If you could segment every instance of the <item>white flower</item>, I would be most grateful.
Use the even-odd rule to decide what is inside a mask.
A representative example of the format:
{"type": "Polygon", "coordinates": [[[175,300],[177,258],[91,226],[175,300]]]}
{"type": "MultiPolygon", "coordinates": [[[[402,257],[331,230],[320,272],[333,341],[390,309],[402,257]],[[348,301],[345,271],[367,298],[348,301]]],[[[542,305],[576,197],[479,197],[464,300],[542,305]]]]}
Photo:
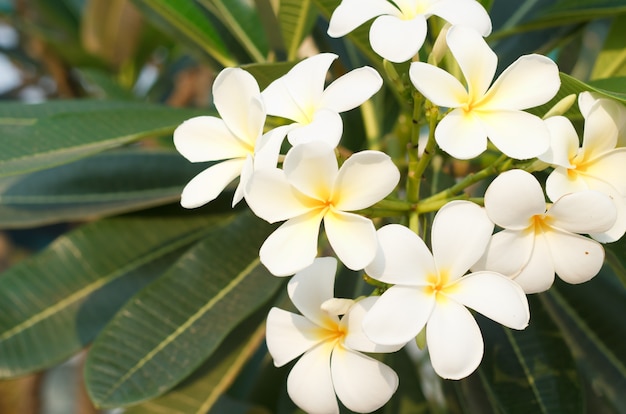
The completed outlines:
{"type": "Polygon", "coordinates": [[[233,199],[233,206],[243,198],[243,187],[253,168],[253,159],[256,154],[263,166],[276,166],[280,145],[287,131],[285,128],[278,128],[261,137],[266,116],[257,81],[247,72],[238,68],[225,68],[216,78],[213,85],[214,103],[221,118],[210,116],[201,116],[189,119],[176,128],[173,138],[176,149],[191,162],[221,161],[206,169],[191,180],[182,191],[181,205],[186,208],[193,208],[201,206],[215,199],[231,181],[241,175],[241,178],[233,199]]]}
{"type": "Polygon", "coordinates": [[[578,102],[581,112],[586,119],[588,117],[595,103],[599,101],[599,106],[608,113],[615,123],[618,129],[618,138],[617,147],[626,147],[626,107],[622,104],[613,99],[606,98],[596,93],[583,92],[580,93],[578,102]]]}
{"type": "Polygon", "coordinates": [[[604,250],[598,242],[578,234],[602,231],[610,227],[615,220],[616,212],[612,200],[604,194],[594,191],[585,191],[567,194],[560,198],[546,211],[546,204],[540,183],[529,173],[522,170],[511,170],[500,175],[489,186],[485,195],[485,209],[493,222],[504,229],[494,235],[483,258],[471,268],[497,271],[513,278],[528,293],[544,292],[553,284],[555,273],[567,283],[582,283],[596,275],[604,262],[604,250]]]}
{"type": "Polygon", "coordinates": [[[427,343],[433,368],[443,378],[458,379],[468,376],[476,369],[482,358],[484,346],[479,327],[466,306],[510,328],[522,329],[527,326],[529,319],[528,303],[523,291],[516,283],[501,274],[489,271],[478,272],[462,276],[482,255],[494,228],[482,208],[470,202],[454,201],[445,205],[436,215],[432,227],[432,254],[421,239],[406,227],[393,224],[382,227],[378,232],[380,247],[376,258],[365,270],[370,277],[395,285],[386,290],[364,318],[364,332],[373,342],[388,345],[407,342],[416,336],[425,326],[427,343]]]}
{"type": "Polygon", "coordinates": [[[396,373],[386,365],[359,352],[395,352],[400,346],[389,347],[373,344],[362,332],[362,318],[377,298],[371,297],[358,301],[333,299],[333,288],[337,262],[333,257],[317,258],[311,266],[297,273],[288,283],[288,295],[302,316],[273,307],[268,315],[266,339],[268,348],[276,366],[282,366],[302,355],[289,374],[287,382],[288,393],[293,401],[302,409],[309,413],[339,413],[336,395],[346,407],[355,412],[370,412],[379,408],[389,400],[397,388],[398,380],[396,373]],[[336,301],[343,305],[338,312],[328,312],[322,308],[333,308],[336,301]],[[345,313],[342,319],[337,316],[345,313]]]}
{"type": "Polygon", "coordinates": [[[412,83],[424,96],[436,105],[454,109],[443,118],[436,128],[435,137],[439,146],[455,158],[469,159],[477,156],[486,150],[488,137],[498,149],[511,158],[526,159],[535,157],[545,152],[549,144],[549,133],[545,124],[540,118],[522,110],[546,103],[556,94],[560,86],[559,72],[556,64],[547,57],[535,54],[523,56],[506,69],[490,87],[497,65],[497,57],[481,36],[467,27],[453,26],[447,33],[447,42],[462,71],[467,84],[467,90],[460,81],[445,71],[432,65],[421,62],[412,62],[409,73],[412,83]]]}
{"type": "Polygon", "coordinates": [[[388,155],[377,151],[362,151],[351,156],[339,170],[333,149],[323,142],[313,142],[293,147],[286,155],[282,169],[260,169],[255,171],[247,186],[246,201],[256,215],[271,223],[287,220],[284,224],[271,234],[261,247],[260,254],[261,261],[274,275],[283,276],[292,274],[312,263],[317,254],[317,243],[320,224],[323,219],[329,243],[341,261],[350,269],[363,269],[373,258],[376,251],[376,231],[370,219],[348,212],[366,208],[381,200],[391,192],[399,181],[399,172],[388,155]]]}
{"type": "Polygon", "coordinates": [[[618,137],[618,122],[621,122],[618,104],[612,105],[600,99],[589,105],[589,95],[582,93],[579,98],[579,105],[585,118],[582,146],[579,148],[578,134],[569,120],[561,116],[548,118],[546,122],[551,134],[551,144],[549,150],[538,158],[556,167],[546,181],[546,191],[549,198],[555,200],[567,193],[585,190],[594,190],[602,192],[612,197],[617,208],[617,219],[612,227],[601,233],[592,232],[592,236],[603,243],[617,240],[623,236],[626,231],[626,148],[616,148],[618,137]]]}
{"type": "Polygon", "coordinates": [[[353,109],[362,104],[379,90],[383,82],[377,71],[370,67],[358,68],[338,78],[324,90],[324,85],[328,70],[337,55],[329,53],[323,53],[308,58],[298,63],[285,75],[271,83],[262,93],[268,115],[280,116],[295,121],[288,135],[290,144],[296,145],[317,140],[323,140],[335,148],[339,142],[343,131],[343,124],[339,113],[353,109]]]}
{"type": "Polygon", "coordinates": [[[427,31],[426,19],[433,15],[439,16],[453,25],[461,24],[469,27],[485,37],[491,33],[491,21],[485,9],[477,2],[473,0],[393,0],[389,2],[385,0],[343,0],[333,13],[329,23],[328,34],[332,37],[342,37],[372,18],[376,18],[371,26],[369,36],[372,49],[383,58],[396,63],[407,61],[417,54],[425,39],[427,31]]]}

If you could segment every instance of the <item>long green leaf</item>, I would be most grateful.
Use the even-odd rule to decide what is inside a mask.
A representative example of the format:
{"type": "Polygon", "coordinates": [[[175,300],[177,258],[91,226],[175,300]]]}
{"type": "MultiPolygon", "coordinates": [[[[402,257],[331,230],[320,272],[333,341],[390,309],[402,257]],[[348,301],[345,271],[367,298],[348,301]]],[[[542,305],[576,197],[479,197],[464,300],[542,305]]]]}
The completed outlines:
{"type": "Polygon", "coordinates": [[[598,276],[583,285],[573,286],[560,282],[549,291],[545,301],[550,311],[555,317],[576,356],[582,371],[596,390],[611,402],[614,408],[626,408],[626,396],[623,391],[626,387],[626,349],[623,342],[626,335],[626,326],[623,321],[623,316],[626,312],[626,289],[606,268],[598,276]]]}
{"type": "Polygon", "coordinates": [[[121,217],[88,224],[58,239],[40,254],[27,259],[0,275],[0,377],[13,377],[46,368],[65,359],[86,345],[130,295],[154,278],[172,258],[173,254],[206,234],[210,227],[231,219],[233,215],[225,216],[196,215],[187,218],[147,217],[121,217]]]}
{"type": "Polygon", "coordinates": [[[230,54],[219,33],[193,0],[133,0],[135,4],[143,10],[148,10],[153,13],[146,13],[147,17],[152,19],[157,25],[174,32],[193,45],[202,50],[225,67],[236,66],[237,62],[230,54]]]}
{"type": "Polygon", "coordinates": [[[273,227],[250,215],[244,215],[230,225],[211,234],[185,255],[158,280],[136,295],[116,316],[99,336],[88,354],[85,373],[88,391],[95,404],[101,407],[114,407],[130,405],[159,396],[182,381],[212,354],[236,325],[270,299],[280,285],[280,280],[270,275],[259,262],[258,249],[273,227]]]}
{"type": "Polygon", "coordinates": [[[204,364],[188,378],[168,393],[158,398],[130,408],[124,411],[128,414],[148,414],[152,413],[187,414],[205,414],[215,405],[219,398],[233,382],[247,360],[252,356],[264,339],[265,335],[265,325],[260,323],[266,315],[255,314],[234,330],[204,364]]]}
{"type": "Polygon", "coordinates": [[[191,117],[206,113],[196,109],[178,109],[155,105],[122,103],[113,103],[108,106],[84,102],[86,108],[73,109],[81,106],[79,101],[70,105],[64,110],[55,105],[42,104],[40,108],[28,108],[22,104],[7,104],[0,106],[0,146],[4,149],[0,153],[0,176],[16,175],[52,167],[82,158],[108,149],[121,146],[145,137],[171,134],[180,123],[191,117]],[[41,117],[37,114],[47,112],[51,115],[41,117]]]}
{"type": "Polygon", "coordinates": [[[265,62],[268,51],[267,41],[260,18],[252,2],[244,0],[198,0],[199,3],[204,6],[214,14],[234,36],[250,55],[255,62],[265,62]]]}
{"type": "Polygon", "coordinates": [[[558,328],[536,296],[530,296],[531,322],[524,331],[514,331],[489,321],[482,324],[486,347],[484,358],[479,368],[479,373],[484,382],[492,400],[496,402],[502,412],[509,414],[521,413],[554,414],[569,414],[582,413],[584,409],[580,380],[576,371],[576,366],[568,345],[559,333],[558,328]]]}
{"type": "Polygon", "coordinates": [[[317,12],[313,4],[312,0],[281,0],[279,4],[279,11],[278,16],[287,55],[287,60],[292,60],[296,59],[298,50],[304,39],[309,33],[313,26],[317,12]]]}
{"type": "Polygon", "coordinates": [[[626,49],[624,43],[624,39],[626,39],[626,14],[614,18],[609,33],[602,49],[595,61],[590,79],[598,79],[622,76],[626,76],[626,49]]]}
{"type": "Polygon", "coordinates": [[[67,221],[75,221],[132,211],[174,202],[179,199],[183,186],[206,166],[190,163],[175,151],[133,150],[122,151],[108,152],[61,166],[20,176],[0,178],[0,228],[18,228],[31,227],[67,221]]]}

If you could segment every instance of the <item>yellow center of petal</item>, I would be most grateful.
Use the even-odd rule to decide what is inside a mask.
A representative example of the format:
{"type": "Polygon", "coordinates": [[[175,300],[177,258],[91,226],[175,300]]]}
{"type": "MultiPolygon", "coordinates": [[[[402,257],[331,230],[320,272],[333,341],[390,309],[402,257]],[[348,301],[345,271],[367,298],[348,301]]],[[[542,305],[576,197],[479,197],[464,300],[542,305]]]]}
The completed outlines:
{"type": "Polygon", "coordinates": [[[437,301],[440,302],[447,300],[446,293],[450,293],[456,288],[456,284],[450,284],[449,275],[448,271],[443,271],[438,274],[436,273],[428,275],[427,280],[428,284],[425,288],[425,293],[429,295],[435,295],[437,301]]]}
{"type": "Polygon", "coordinates": [[[534,232],[535,234],[549,231],[551,227],[549,223],[552,221],[551,217],[544,214],[539,214],[531,217],[529,226],[527,230],[534,232]]]}

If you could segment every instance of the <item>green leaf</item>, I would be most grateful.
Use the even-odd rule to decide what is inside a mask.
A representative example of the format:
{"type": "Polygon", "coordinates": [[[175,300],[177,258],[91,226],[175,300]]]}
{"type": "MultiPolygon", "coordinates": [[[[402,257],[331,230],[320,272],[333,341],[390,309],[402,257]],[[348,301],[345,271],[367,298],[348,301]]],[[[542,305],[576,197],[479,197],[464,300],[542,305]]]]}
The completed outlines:
{"type": "Polygon", "coordinates": [[[304,39],[309,33],[314,25],[317,12],[313,4],[312,0],[280,0],[278,14],[282,35],[286,48],[287,56],[287,60],[292,60],[296,59],[298,50],[304,39]]]}
{"type": "Polygon", "coordinates": [[[16,175],[52,167],[72,161],[112,148],[121,146],[146,137],[166,135],[171,134],[178,125],[189,118],[207,113],[197,109],[179,109],[156,105],[133,103],[121,103],[101,101],[76,101],[69,104],[46,104],[34,105],[30,109],[28,105],[13,103],[0,105],[0,146],[4,149],[0,154],[0,176],[16,175]]]}
{"type": "Polygon", "coordinates": [[[203,365],[188,378],[168,393],[160,397],[130,408],[124,411],[128,414],[146,414],[164,412],[171,414],[206,413],[217,403],[218,399],[232,383],[248,359],[253,355],[265,338],[265,325],[261,323],[265,317],[265,313],[257,313],[252,316],[233,331],[203,365]]]}
{"type": "Polygon", "coordinates": [[[67,221],[76,221],[137,210],[177,201],[185,184],[204,168],[207,164],[192,164],[175,151],[138,150],[132,149],[125,151],[108,152],[61,166],[25,175],[0,178],[0,228],[20,228],[37,226],[67,221]]]}
{"type": "Polygon", "coordinates": [[[142,10],[152,12],[143,14],[152,20],[157,25],[175,33],[187,42],[202,50],[225,67],[236,66],[237,62],[233,59],[218,32],[194,1],[190,0],[132,0],[142,10]]]}
{"type": "Polygon", "coordinates": [[[609,32],[602,49],[595,61],[591,75],[591,79],[597,79],[614,77],[619,76],[626,76],[626,49],[624,46],[624,39],[626,39],[626,14],[621,16],[617,16],[613,21],[609,32]]]}
{"type": "Polygon", "coordinates": [[[292,61],[288,62],[270,63],[258,64],[242,65],[241,67],[253,75],[257,81],[262,91],[265,88],[273,81],[287,73],[294,65],[298,63],[297,61],[292,61]]]}
{"type": "Polygon", "coordinates": [[[623,316],[626,312],[626,289],[608,269],[604,268],[594,279],[582,285],[568,285],[559,281],[549,291],[545,301],[551,313],[559,324],[575,355],[583,373],[595,390],[609,400],[616,409],[626,407],[626,396],[623,391],[626,387],[626,349],[623,344],[626,333],[626,326],[623,321],[623,316]]]}
{"type": "Polygon", "coordinates": [[[531,322],[524,331],[513,331],[494,322],[481,318],[486,347],[484,356],[479,369],[479,374],[487,390],[502,412],[509,414],[521,413],[566,414],[583,413],[584,407],[580,381],[576,371],[576,366],[568,345],[560,334],[558,328],[537,296],[528,296],[531,313],[531,322]]]}
{"type": "Polygon", "coordinates": [[[182,381],[213,353],[235,326],[269,300],[281,284],[281,280],[270,275],[260,263],[258,256],[258,248],[273,228],[252,215],[242,215],[233,223],[212,233],[186,254],[157,281],[136,295],[113,319],[96,340],[87,357],[85,375],[88,391],[93,402],[99,407],[114,407],[130,405],[159,396],[182,381]]]}
{"type": "Polygon", "coordinates": [[[231,215],[196,215],[185,218],[152,216],[140,217],[129,216],[105,220],[86,225],[59,238],[41,253],[26,259],[0,275],[0,377],[4,378],[22,375],[49,367],[69,357],[90,342],[106,322],[131,295],[161,272],[177,252],[205,235],[209,228],[232,219],[231,215]]]}
{"type": "Polygon", "coordinates": [[[249,54],[255,62],[265,62],[268,51],[267,41],[260,18],[252,2],[244,0],[230,0],[226,1],[218,0],[198,0],[198,2],[212,12],[234,36],[249,54]]]}

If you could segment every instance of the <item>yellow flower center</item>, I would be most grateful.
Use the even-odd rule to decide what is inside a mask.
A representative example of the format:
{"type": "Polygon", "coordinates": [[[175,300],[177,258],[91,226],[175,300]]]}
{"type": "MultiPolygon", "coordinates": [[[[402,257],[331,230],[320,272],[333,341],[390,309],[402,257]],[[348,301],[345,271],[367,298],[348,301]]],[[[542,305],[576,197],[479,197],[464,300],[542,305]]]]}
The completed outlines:
{"type": "Polygon", "coordinates": [[[544,214],[539,214],[531,217],[529,226],[528,230],[536,233],[540,233],[545,232],[550,230],[550,221],[552,221],[551,217],[547,216],[544,214]]]}
{"type": "Polygon", "coordinates": [[[429,295],[435,295],[437,301],[447,300],[446,299],[445,293],[449,293],[455,288],[456,284],[450,284],[448,272],[443,271],[438,274],[436,273],[428,275],[427,280],[428,284],[425,288],[425,293],[429,295]]]}

